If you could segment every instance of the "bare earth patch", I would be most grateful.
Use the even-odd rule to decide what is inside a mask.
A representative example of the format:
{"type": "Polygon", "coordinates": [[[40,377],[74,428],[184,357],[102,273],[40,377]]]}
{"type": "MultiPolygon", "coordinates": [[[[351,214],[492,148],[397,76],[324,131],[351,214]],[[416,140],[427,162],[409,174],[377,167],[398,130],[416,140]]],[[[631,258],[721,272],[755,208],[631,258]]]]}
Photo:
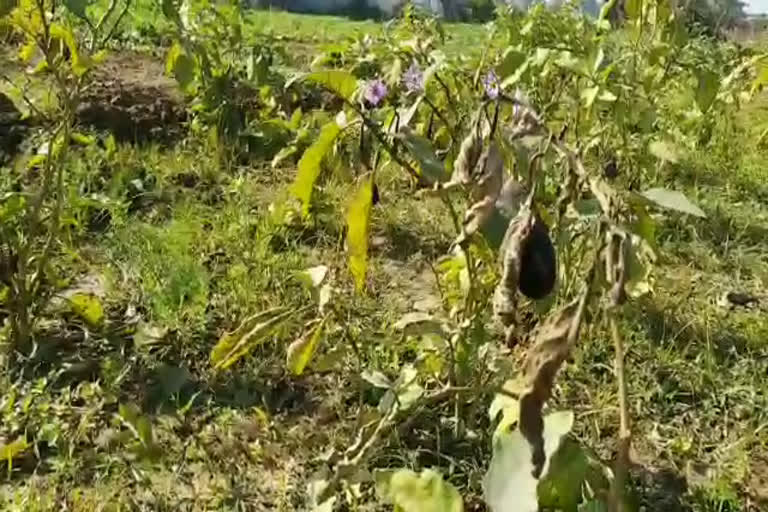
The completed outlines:
{"type": "Polygon", "coordinates": [[[110,56],[94,73],[93,82],[85,93],[77,112],[77,122],[97,129],[110,131],[118,140],[137,141],[160,140],[164,141],[173,139],[181,134],[180,124],[186,119],[186,115],[182,97],[174,80],[165,75],[164,64],[156,58],[138,53],[121,53],[110,56]]]}

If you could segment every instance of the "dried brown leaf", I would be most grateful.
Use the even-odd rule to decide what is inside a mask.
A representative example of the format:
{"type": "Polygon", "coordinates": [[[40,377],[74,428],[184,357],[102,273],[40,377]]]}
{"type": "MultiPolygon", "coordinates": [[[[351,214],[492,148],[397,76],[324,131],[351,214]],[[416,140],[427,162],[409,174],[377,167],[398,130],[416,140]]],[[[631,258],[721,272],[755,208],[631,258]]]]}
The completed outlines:
{"type": "Polygon", "coordinates": [[[555,376],[566,358],[577,336],[586,303],[587,292],[582,297],[571,302],[550,317],[538,330],[534,343],[527,353],[525,363],[525,376],[527,387],[520,397],[520,408],[519,429],[532,448],[533,477],[539,478],[545,462],[542,409],[545,402],[550,398],[555,376]]]}

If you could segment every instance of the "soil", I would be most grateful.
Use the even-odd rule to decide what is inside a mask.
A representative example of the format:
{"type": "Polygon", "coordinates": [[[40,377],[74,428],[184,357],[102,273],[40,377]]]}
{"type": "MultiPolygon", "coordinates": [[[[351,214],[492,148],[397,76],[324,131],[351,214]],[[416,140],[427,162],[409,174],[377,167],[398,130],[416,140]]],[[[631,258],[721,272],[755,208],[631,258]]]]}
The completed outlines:
{"type": "Polygon", "coordinates": [[[0,164],[13,157],[15,154],[19,145],[23,139],[26,131],[26,123],[21,120],[21,114],[15,106],[15,105],[7,96],[0,92],[0,164]]]}
{"type": "Polygon", "coordinates": [[[168,141],[181,135],[181,123],[187,118],[183,99],[174,80],[166,75],[163,63],[156,58],[138,53],[125,52],[110,56],[94,73],[92,83],[85,93],[77,112],[77,119],[79,123],[110,132],[119,140],[141,142],[153,140],[168,141]]]}

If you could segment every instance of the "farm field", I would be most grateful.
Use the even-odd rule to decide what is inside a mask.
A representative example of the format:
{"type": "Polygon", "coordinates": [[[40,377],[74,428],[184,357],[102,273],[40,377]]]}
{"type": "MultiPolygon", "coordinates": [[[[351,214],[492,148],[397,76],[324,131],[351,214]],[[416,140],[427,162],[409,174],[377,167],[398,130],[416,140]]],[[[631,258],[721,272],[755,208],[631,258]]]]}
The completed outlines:
{"type": "Polygon", "coordinates": [[[185,12],[170,2],[0,2],[0,511],[101,510],[192,511],[333,510],[472,511],[589,510],[748,512],[768,509],[768,102],[762,89],[768,81],[761,45],[741,47],[695,34],[660,1],[648,4],[618,28],[570,10],[533,9],[525,15],[502,14],[490,24],[442,23],[411,10],[389,23],[242,9],[230,4],[193,0],[185,12]],[[510,176],[524,194],[510,194],[510,176]]]}

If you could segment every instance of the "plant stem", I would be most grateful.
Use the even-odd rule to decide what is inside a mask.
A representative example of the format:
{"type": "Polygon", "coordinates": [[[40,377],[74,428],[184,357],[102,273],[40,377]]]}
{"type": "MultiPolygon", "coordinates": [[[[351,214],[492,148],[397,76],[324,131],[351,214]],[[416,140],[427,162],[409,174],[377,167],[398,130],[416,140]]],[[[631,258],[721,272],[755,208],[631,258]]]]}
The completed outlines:
{"type": "Polygon", "coordinates": [[[631,444],[631,436],[626,387],[626,379],[624,361],[624,344],[618,327],[618,323],[614,313],[610,313],[609,322],[615,350],[615,369],[617,380],[620,422],[619,431],[618,449],[614,472],[614,479],[611,486],[610,507],[611,512],[624,512],[624,489],[628,473],[629,455],[631,444]]]}

